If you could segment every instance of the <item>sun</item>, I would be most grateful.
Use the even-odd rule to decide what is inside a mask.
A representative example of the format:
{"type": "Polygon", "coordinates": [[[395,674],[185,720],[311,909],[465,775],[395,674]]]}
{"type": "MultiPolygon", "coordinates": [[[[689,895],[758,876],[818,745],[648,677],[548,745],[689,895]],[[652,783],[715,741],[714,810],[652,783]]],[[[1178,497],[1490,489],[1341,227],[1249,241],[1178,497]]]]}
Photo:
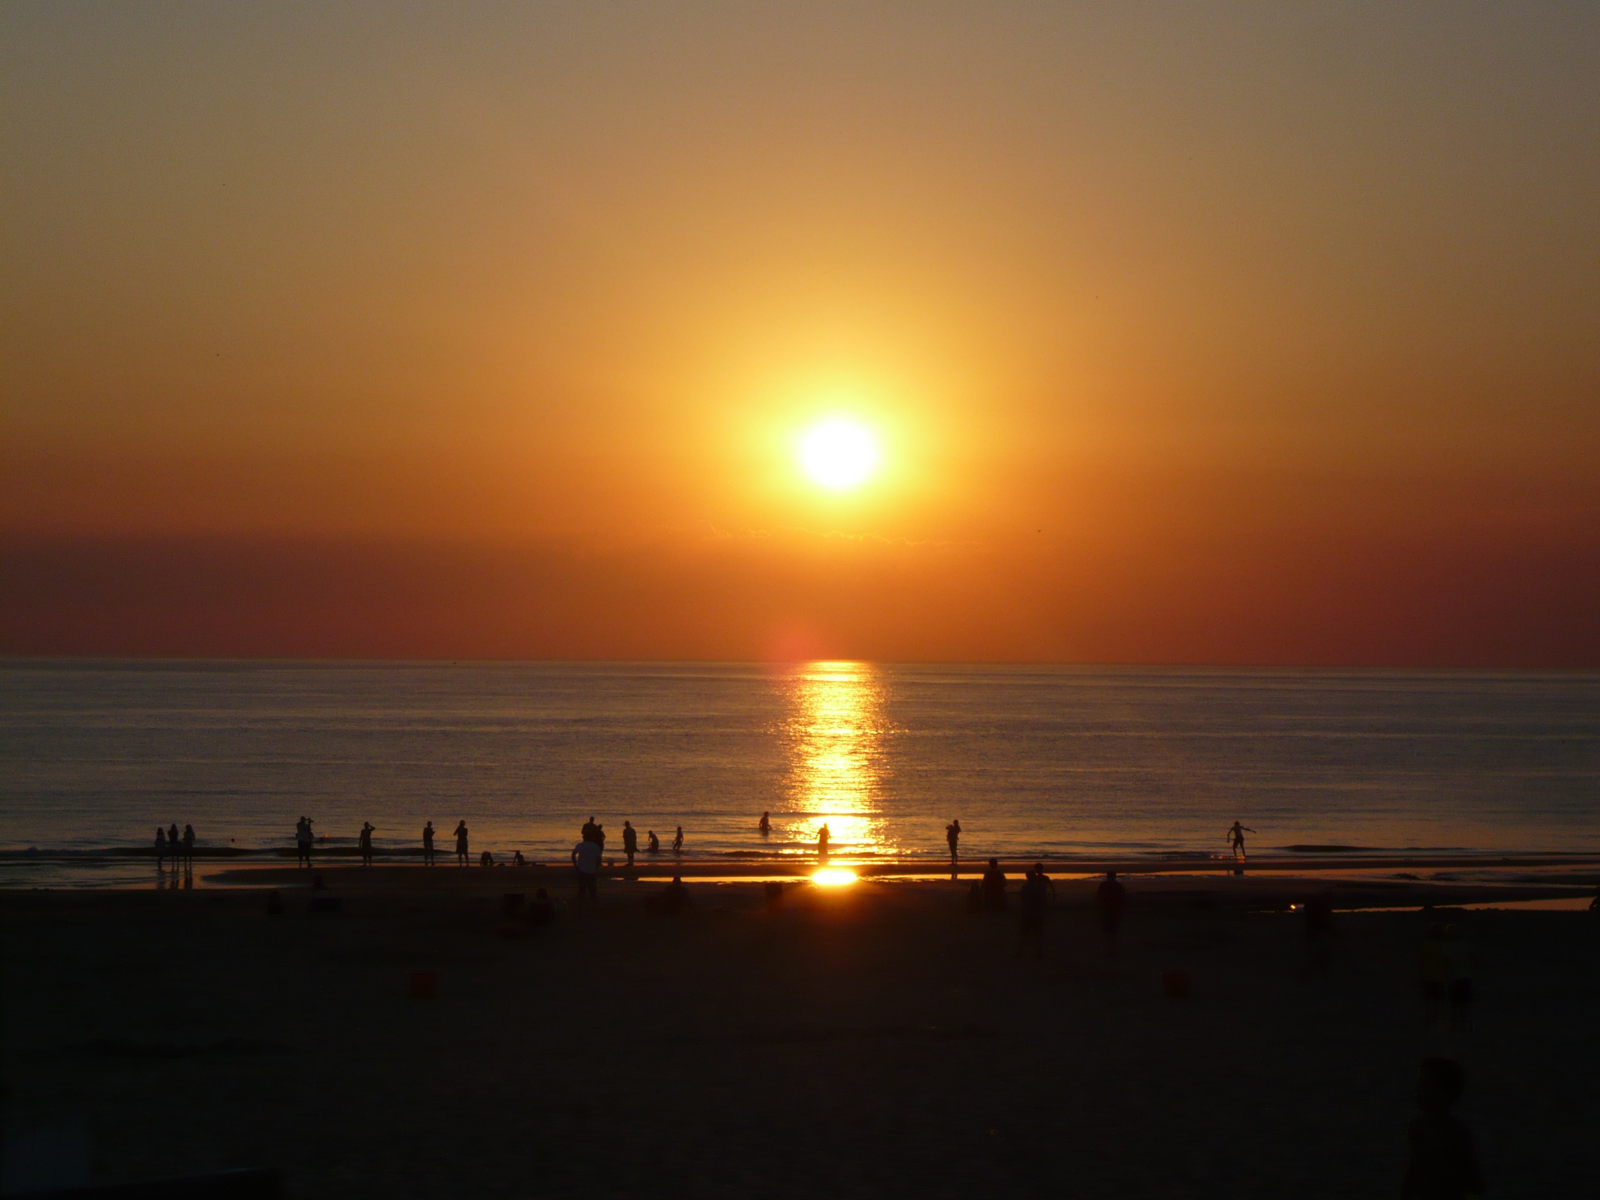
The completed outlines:
{"type": "Polygon", "coordinates": [[[847,420],[834,419],[815,426],[803,436],[800,446],[800,460],[807,473],[820,485],[831,490],[840,491],[855,487],[869,478],[878,466],[878,448],[871,434],[859,425],[847,420]]]}

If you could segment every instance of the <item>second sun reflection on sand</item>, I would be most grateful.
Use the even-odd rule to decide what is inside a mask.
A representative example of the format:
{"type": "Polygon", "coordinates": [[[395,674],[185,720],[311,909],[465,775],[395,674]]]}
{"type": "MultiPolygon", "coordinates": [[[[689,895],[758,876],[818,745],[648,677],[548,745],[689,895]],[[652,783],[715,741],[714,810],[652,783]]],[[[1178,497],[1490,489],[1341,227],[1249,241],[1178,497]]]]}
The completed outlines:
{"type": "Polygon", "coordinates": [[[818,832],[825,821],[831,836],[831,861],[893,852],[894,847],[877,806],[886,774],[885,743],[889,730],[884,682],[871,664],[848,662],[818,662],[801,666],[781,682],[787,693],[788,713],[782,726],[788,762],[784,788],[790,809],[781,826],[786,840],[798,849],[814,851],[818,832]]]}

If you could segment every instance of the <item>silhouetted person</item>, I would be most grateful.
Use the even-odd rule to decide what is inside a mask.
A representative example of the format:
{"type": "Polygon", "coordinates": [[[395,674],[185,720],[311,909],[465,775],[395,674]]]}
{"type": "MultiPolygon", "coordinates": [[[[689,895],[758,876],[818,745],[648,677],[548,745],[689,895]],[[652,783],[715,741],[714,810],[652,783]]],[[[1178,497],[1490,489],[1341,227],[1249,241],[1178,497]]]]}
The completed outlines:
{"type": "Polygon", "coordinates": [[[1424,1024],[1430,1028],[1442,1025],[1452,966],[1443,923],[1433,922],[1418,947],[1418,972],[1424,1024]]]}
{"type": "Polygon", "coordinates": [[[181,837],[175,822],[170,825],[168,832],[169,853],[173,859],[175,870],[181,858],[181,837]]]}
{"type": "Polygon", "coordinates": [[[951,861],[953,868],[958,861],[958,852],[959,840],[962,832],[958,818],[953,820],[947,827],[946,832],[947,843],[950,851],[951,861]]]}
{"type": "Polygon", "coordinates": [[[165,830],[157,826],[155,840],[155,852],[159,872],[163,870],[168,852],[168,845],[165,830]]]}
{"type": "Polygon", "coordinates": [[[602,824],[595,824],[595,830],[594,841],[600,848],[603,856],[606,838],[606,835],[602,824]]]}
{"type": "Polygon", "coordinates": [[[689,898],[689,888],[681,881],[681,876],[675,875],[672,881],[663,891],[661,895],[661,908],[663,912],[672,913],[680,911],[686,906],[689,898]]]}
{"type": "Polygon", "coordinates": [[[1464,1075],[1458,1062],[1445,1058],[1425,1058],[1421,1063],[1415,1100],[1421,1113],[1411,1121],[1408,1132],[1409,1152],[1401,1193],[1408,1200],[1460,1200],[1465,1197],[1483,1195],[1484,1185],[1472,1135],[1465,1125],[1450,1112],[1464,1091],[1464,1075]]]}
{"type": "Polygon", "coordinates": [[[647,831],[647,851],[652,854],[660,853],[660,844],[658,836],[652,831],[647,831]]]}
{"type": "Polygon", "coordinates": [[[597,835],[598,827],[592,814],[581,828],[581,839],[584,841],[597,841],[597,835]]]}
{"type": "Polygon", "coordinates": [[[467,825],[463,818],[453,832],[456,839],[456,850],[459,866],[467,866],[469,862],[469,831],[467,825]]]}
{"type": "Polygon", "coordinates": [[[820,859],[825,860],[829,857],[829,846],[831,835],[828,825],[824,822],[818,833],[818,851],[820,859]]]}
{"type": "Polygon", "coordinates": [[[306,816],[302,815],[296,826],[297,865],[302,863],[308,868],[312,866],[312,848],[313,844],[312,823],[306,816]]]}
{"type": "Polygon", "coordinates": [[[1326,967],[1328,961],[1331,941],[1335,933],[1333,922],[1333,908],[1331,900],[1325,896],[1312,896],[1306,902],[1304,908],[1304,926],[1310,951],[1311,966],[1318,968],[1326,967]]]}
{"type": "Polygon", "coordinates": [[[623,831],[623,846],[628,867],[632,868],[634,864],[634,859],[638,849],[637,833],[629,820],[625,820],[623,831]]]}
{"type": "Polygon", "coordinates": [[[676,835],[672,844],[672,849],[675,854],[681,854],[684,842],[684,838],[682,826],[677,826],[676,835]]]}
{"type": "Polygon", "coordinates": [[[545,888],[541,887],[536,890],[535,896],[528,909],[528,918],[535,927],[544,927],[552,921],[555,914],[555,907],[545,888]]]}
{"type": "Polygon", "coordinates": [[[1243,827],[1241,823],[1236,820],[1229,830],[1226,836],[1231,843],[1232,853],[1235,858],[1246,858],[1244,832],[1254,833],[1258,832],[1248,827],[1243,827]]]}
{"type": "Polygon", "coordinates": [[[192,867],[196,837],[192,825],[186,824],[183,831],[182,848],[183,856],[186,866],[192,867]]]}
{"type": "Polygon", "coordinates": [[[1446,965],[1449,1024],[1452,1029],[1470,1027],[1473,998],[1473,950],[1454,925],[1446,925],[1444,932],[1444,956],[1446,965]]]}
{"type": "Polygon", "coordinates": [[[1006,876],[1000,868],[996,858],[990,858],[982,882],[985,909],[992,911],[1004,912],[1008,907],[1006,893],[1008,884],[1006,876]]]}
{"type": "Polygon", "coordinates": [[[1044,926],[1054,892],[1052,883],[1042,869],[1042,864],[1035,864],[1033,868],[1025,873],[1025,880],[1020,890],[1022,914],[1017,954],[1021,955],[1022,947],[1031,940],[1038,955],[1042,956],[1044,926]]]}
{"type": "Polygon", "coordinates": [[[363,866],[368,867],[372,865],[373,852],[372,847],[372,834],[375,828],[368,822],[364,822],[358,837],[358,846],[363,866]]]}
{"type": "Polygon", "coordinates": [[[1119,882],[1115,871],[1108,871],[1105,880],[1099,885],[1096,895],[1097,905],[1108,953],[1113,953],[1125,906],[1126,893],[1123,885],[1119,882]]]}
{"type": "Polygon", "coordinates": [[[523,854],[520,850],[514,850],[513,865],[520,868],[526,866],[526,860],[523,854]]]}
{"type": "Polygon", "coordinates": [[[601,860],[601,847],[594,841],[585,839],[579,842],[574,848],[571,855],[578,886],[578,899],[580,903],[586,896],[592,901],[597,901],[597,875],[601,860]]]}
{"type": "Polygon", "coordinates": [[[491,851],[485,850],[480,855],[479,863],[480,867],[493,867],[494,863],[491,851]]]}
{"type": "Polygon", "coordinates": [[[764,811],[758,823],[758,830],[761,835],[766,836],[770,833],[770,812],[764,811]]]}
{"type": "Polygon", "coordinates": [[[435,832],[430,819],[422,830],[422,840],[425,865],[435,865],[435,850],[434,846],[435,832]]]}

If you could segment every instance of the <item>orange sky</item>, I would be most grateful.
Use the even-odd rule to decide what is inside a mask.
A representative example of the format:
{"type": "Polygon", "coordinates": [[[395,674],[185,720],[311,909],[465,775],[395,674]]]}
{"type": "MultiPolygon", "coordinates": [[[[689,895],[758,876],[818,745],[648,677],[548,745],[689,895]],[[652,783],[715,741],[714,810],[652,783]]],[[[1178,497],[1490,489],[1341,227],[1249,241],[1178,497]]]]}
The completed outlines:
{"type": "Polygon", "coordinates": [[[8,6],[0,12],[3,321],[0,325],[0,653],[756,658],[789,655],[930,659],[1600,666],[1600,8],[1159,9],[1047,5],[338,6],[8,6]],[[878,435],[884,469],[856,492],[825,494],[798,469],[796,439],[832,414],[851,415],[878,435]]]}

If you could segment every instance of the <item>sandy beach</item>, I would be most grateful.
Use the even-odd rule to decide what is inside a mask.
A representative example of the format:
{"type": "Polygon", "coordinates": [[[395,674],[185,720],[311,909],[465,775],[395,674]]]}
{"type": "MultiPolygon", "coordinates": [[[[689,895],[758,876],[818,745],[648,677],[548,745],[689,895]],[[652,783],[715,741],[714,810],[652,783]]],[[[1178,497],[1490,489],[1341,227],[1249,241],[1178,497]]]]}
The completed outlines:
{"type": "Polygon", "coordinates": [[[571,901],[565,871],[326,867],[322,892],[274,867],[234,888],[210,879],[194,891],[10,892],[4,895],[4,1103],[8,1127],[78,1128],[85,1135],[92,1179],[108,1183],[251,1165],[281,1167],[291,1196],[983,1194],[1145,1196],[1347,1196],[1397,1193],[1417,1059],[1428,1052],[1458,1056],[1470,1080],[1461,1113],[1476,1135],[1493,1195],[1592,1195],[1600,1180],[1587,1144],[1600,1120],[1593,1015],[1600,1005],[1600,913],[1508,910],[1338,911],[1320,953],[1302,914],[1274,909],[1318,889],[1336,899],[1446,905],[1566,896],[1593,872],[1553,870],[1540,883],[1368,880],[1283,874],[1135,876],[1117,953],[1108,955],[1092,906],[1092,879],[1060,879],[1040,957],[1020,956],[1017,917],[968,913],[964,883],[867,881],[835,890],[791,882],[775,907],[760,882],[695,883],[685,912],[651,912],[659,883],[603,880],[596,910],[562,912],[544,929],[507,912],[506,894],[546,884],[571,901]],[[1416,985],[1418,943],[1432,920],[1452,921],[1475,953],[1477,998],[1469,1029],[1425,1029],[1416,985]],[[1164,975],[1187,972],[1187,995],[1165,995],[1164,975]]]}

